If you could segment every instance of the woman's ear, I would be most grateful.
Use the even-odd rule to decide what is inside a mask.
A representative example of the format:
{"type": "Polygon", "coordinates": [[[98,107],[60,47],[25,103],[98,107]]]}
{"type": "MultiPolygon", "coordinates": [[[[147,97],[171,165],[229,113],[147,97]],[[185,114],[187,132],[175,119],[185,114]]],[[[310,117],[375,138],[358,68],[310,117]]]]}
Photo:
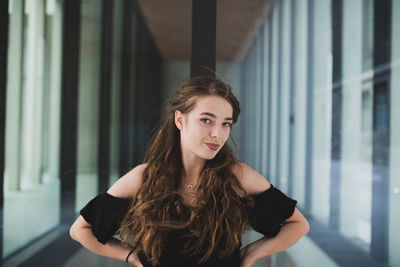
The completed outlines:
{"type": "Polygon", "coordinates": [[[178,129],[181,130],[182,130],[183,126],[183,114],[178,110],[176,110],[175,113],[175,123],[178,129]]]}

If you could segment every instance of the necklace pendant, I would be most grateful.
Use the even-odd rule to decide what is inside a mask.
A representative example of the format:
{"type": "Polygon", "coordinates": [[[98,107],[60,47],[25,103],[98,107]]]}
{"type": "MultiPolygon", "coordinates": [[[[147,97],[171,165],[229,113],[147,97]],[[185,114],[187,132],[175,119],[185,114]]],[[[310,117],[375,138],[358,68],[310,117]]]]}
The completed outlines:
{"type": "Polygon", "coordinates": [[[190,184],[188,185],[187,186],[188,189],[192,189],[193,187],[194,186],[190,184]]]}

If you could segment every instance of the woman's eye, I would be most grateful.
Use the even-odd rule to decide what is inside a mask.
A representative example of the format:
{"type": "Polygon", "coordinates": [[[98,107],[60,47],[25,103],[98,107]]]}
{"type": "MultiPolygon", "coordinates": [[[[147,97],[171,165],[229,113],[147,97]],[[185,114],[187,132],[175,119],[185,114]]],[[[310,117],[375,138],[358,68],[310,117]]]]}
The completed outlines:
{"type": "Polygon", "coordinates": [[[203,122],[208,124],[212,121],[211,120],[205,118],[200,120],[203,122]]]}
{"type": "MultiPolygon", "coordinates": [[[[204,119],[200,119],[201,121],[207,124],[210,124],[211,122],[211,120],[206,118],[202,118],[204,119]]],[[[226,122],[222,124],[226,127],[231,127],[232,125],[231,123],[227,122],[226,122]]]]}

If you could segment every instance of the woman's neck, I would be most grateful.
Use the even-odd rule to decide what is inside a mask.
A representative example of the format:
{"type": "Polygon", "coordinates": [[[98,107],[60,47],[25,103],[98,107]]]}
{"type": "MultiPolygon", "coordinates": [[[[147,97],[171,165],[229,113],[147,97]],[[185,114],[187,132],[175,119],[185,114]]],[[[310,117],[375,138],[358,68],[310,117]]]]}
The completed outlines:
{"type": "Polygon", "coordinates": [[[182,162],[184,170],[183,182],[188,183],[196,184],[199,178],[199,176],[205,164],[206,160],[202,159],[195,155],[191,153],[184,153],[184,151],[182,151],[182,162]]]}

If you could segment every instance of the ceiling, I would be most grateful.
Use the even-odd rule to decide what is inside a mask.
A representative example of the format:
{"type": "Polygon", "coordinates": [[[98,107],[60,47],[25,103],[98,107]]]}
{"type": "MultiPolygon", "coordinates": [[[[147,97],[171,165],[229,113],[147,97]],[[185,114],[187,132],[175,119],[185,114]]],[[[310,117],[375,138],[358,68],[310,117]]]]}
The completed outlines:
{"type": "MultiPolygon", "coordinates": [[[[217,60],[230,61],[239,61],[243,59],[266,15],[272,6],[273,0],[217,0],[217,37],[216,54],[217,60]]],[[[163,58],[167,60],[190,60],[191,21],[191,0],[139,0],[140,7],[163,58]]]]}

